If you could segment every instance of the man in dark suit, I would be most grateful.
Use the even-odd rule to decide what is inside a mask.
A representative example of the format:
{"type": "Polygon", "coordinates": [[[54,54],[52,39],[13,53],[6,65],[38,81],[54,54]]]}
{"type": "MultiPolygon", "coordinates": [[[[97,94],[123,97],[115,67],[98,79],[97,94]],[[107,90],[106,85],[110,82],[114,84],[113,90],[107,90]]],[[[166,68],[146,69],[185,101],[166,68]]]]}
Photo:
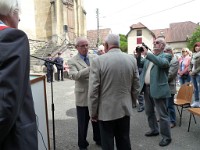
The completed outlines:
{"type": "Polygon", "coordinates": [[[59,51],[58,55],[59,56],[55,58],[54,61],[56,64],[57,71],[58,75],[58,81],[60,81],[60,77],[62,81],[64,81],[63,76],[63,69],[64,69],[63,65],[64,61],[62,57],[61,58],[61,54],[59,51]]]}
{"type": "Polygon", "coordinates": [[[29,78],[30,64],[30,57],[29,42],[26,34],[22,31],[17,29],[19,21],[19,5],[17,0],[0,0],[0,150],[38,150],[37,130],[36,119],[34,108],[33,100],[31,91],[29,78]]]}
{"type": "Polygon", "coordinates": [[[169,118],[167,110],[167,98],[171,97],[171,93],[168,82],[168,73],[170,65],[171,57],[173,57],[169,54],[164,53],[163,51],[166,45],[165,41],[163,38],[159,38],[155,40],[153,44],[154,44],[153,53],[150,52],[143,46],[144,51],[143,52],[144,57],[145,57],[143,70],[141,76],[141,84],[140,91],[144,91],[145,107],[145,111],[148,119],[148,123],[151,130],[144,135],[148,137],[159,135],[159,131],[155,110],[154,108],[155,106],[159,117],[160,131],[160,133],[162,137],[162,139],[159,144],[161,146],[165,146],[171,143],[171,134],[170,129],[169,118]]]}
{"type": "Polygon", "coordinates": [[[48,57],[47,57],[45,62],[44,63],[45,67],[46,65],[47,71],[47,75],[46,73],[47,81],[48,82],[50,82],[48,83],[53,82],[53,74],[54,68],[53,67],[54,63],[53,65],[53,59],[51,55],[52,54],[48,54],[48,57]]]}
{"type": "MultiPolygon", "coordinates": [[[[78,54],[73,57],[72,59],[68,60],[69,72],[68,71],[69,77],[69,78],[75,80],[75,90],[76,108],[77,112],[78,128],[78,145],[80,150],[86,150],[88,145],[89,145],[88,141],[86,140],[87,136],[88,125],[90,118],[88,108],[88,86],[89,82],[90,62],[91,64],[93,58],[97,56],[95,55],[88,55],[88,41],[87,39],[83,37],[78,37],[76,43],[76,49],[78,50],[78,54]]],[[[97,122],[92,121],[93,133],[93,139],[96,143],[97,145],[101,145],[101,141],[99,127],[97,122]]]]}
{"type": "Polygon", "coordinates": [[[114,150],[114,138],[116,142],[116,146],[118,150],[130,150],[131,146],[129,134],[130,134],[130,117],[132,113],[132,105],[136,100],[139,93],[139,75],[136,60],[133,56],[127,54],[122,52],[119,48],[120,44],[120,36],[113,34],[109,34],[105,40],[105,54],[95,58],[91,64],[91,68],[89,82],[89,105],[90,115],[93,121],[99,120],[100,130],[102,142],[102,150],[114,150]]]}

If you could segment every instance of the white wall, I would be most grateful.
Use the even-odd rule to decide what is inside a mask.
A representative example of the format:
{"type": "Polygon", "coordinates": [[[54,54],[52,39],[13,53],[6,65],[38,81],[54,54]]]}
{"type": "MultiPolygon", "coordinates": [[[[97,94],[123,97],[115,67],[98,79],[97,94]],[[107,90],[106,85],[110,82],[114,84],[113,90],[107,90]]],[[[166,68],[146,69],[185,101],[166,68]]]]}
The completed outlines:
{"type": "Polygon", "coordinates": [[[19,29],[20,29],[27,33],[29,39],[30,38],[35,39],[36,35],[35,30],[36,23],[35,22],[35,13],[34,4],[34,0],[21,0],[21,11],[20,18],[19,29]]]}
{"type": "MultiPolygon", "coordinates": [[[[137,44],[137,38],[139,38],[135,35],[137,35],[136,32],[137,34],[137,29],[133,30],[128,34],[128,40],[127,38],[128,42],[128,54],[133,54],[133,52],[137,46],[142,46],[139,44],[137,44]]],[[[153,48],[153,37],[149,30],[145,29],[143,29],[142,32],[142,37],[141,35],[142,41],[143,42],[151,49],[153,48]]]]}

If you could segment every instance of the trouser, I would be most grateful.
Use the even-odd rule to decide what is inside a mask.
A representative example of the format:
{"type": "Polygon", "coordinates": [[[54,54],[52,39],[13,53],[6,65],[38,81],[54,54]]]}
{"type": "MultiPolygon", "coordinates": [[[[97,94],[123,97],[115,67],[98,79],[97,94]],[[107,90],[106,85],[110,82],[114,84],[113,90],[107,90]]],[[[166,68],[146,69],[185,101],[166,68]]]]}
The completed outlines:
{"type": "Polygon", "coordinates": [[[167,110],[167,102],[166,98],[155,99],[150,96],[150,87],[149,85],[145,85],[144,90],[145,107],[145,111],[147,116],[149,126],[152,132],[156,133],[159,132],[158,128],[158,124],[154,107],[156,107],[157,112],[159,116],[160,133],[163,138],[166,139],[171,139],[171,134],[170,129],[169,118],[167,110]]]}
{"type": "Polygon", "coordinates": [[[60,74],[61,76],[61,80],[63,80],[63,69],[57,69],[58,76],[58,80],[60,80],[60,74]]]}
{"type": "Polygon", "coordinates": [[[130,128],[130,118],[129,116],[125,116],[125,117],[118,119],[110,121],[99,121],[101,137],[102,147],[103,150],[114,150],[114,137],[116,141],[116,144],[117,150],[131,150],[130,137],[129,138],[130,128]]]}
{"type": "MultiPolygon", "coordinates": [[[[89,144],[86,139],[87,138],[88,124],[90,119],[89,114],[88,107],[84,107],[76,106],[77,113],[78,127],[78,146],[81,148],[86,148],[89,144]]],[[[101,143],[101,139],[100,134],[99,126],[98,122],[92,122],[93,132],[93,140],[99,143],[101,143]]]]}
{"type": "Polygon", "coordinates": [[[174,105],[174,94],[172,94],[170,98],[167,98],[167,108],[170,120],[171,123],[176,124],[176,113],[174,105]]]}

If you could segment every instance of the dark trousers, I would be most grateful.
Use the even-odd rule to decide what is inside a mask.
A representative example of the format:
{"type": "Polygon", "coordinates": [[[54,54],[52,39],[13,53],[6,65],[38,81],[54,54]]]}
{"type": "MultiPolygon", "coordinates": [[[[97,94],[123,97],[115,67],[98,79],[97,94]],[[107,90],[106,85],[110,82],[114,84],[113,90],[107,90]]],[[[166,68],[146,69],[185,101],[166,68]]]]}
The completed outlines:
{"type": "Polygon", "coordinates": [[[105,150],[114,150],[114,137],[115,139],[117,150],[131,150],[130,137],[129,138],[130,130],[130,118],[129,116],[125,116],[125,117],[116,120],[108,121],[99,121],[100,132],[101,134],[101,139],[102,149],[105,150]]]}
{"type": "MultiPolygon", "coordinates": [[[[89,144],[86,139],[87,138],[88,124],[90,119],[89,114],[88,107],[84,107],[76,106],[77,113],[78,127],[78,146],[81,148],[86,148],[89,144]]],[[[98,122],[92,122],[93,132],[93,140],[98,143],[101,143],[101,139],[100,134],[99,126],[98,122]]]]}
{"type": "Polygon", "coordinates": [[[63,69],[57,69],[58,76],[58,80],[60,80],[60,74],[61,76],[61,80],[63,80],[63,69]]]}
{"type": "Polygon", "coordinates": [[[53,80],[53,71],[51,69],[47,69],[47,75],[46,73],[47,78],[47,82],[52,82],[53,80]]]}
{"type": "Polygon", "coordinates": [[[151,132],[157,133],[159,132],[159,128],[160,126],[160,133],[164,140],[165,139],[171,139],[171,132],[170,128],[169,119],[167,108],[167,99],[165,98],[156,99],[151,97],[150,94],[150,87],[149,85],[145,85],[144,90],[145,108],[146,115],[148,120],[148,122],[151,132]],[[158,125],[157,119],[156,116],[155,107],[159,116],[159,126],[158,125]]]}

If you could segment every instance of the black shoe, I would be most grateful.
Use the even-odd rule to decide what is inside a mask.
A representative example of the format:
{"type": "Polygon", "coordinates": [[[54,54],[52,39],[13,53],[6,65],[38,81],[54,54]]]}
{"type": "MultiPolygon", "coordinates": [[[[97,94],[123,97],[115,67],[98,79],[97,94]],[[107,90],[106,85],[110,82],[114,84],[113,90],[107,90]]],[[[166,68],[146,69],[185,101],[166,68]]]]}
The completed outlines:
{"type": "Polygon", "coordinates": [[[137,111],[140,112],[144,111],[144,107],[139,107],[137,111]]]}
{"type": "Polygon", "coordinates": [[[171,143],[171,139],[162,139],[159,144],[159,146],[163,146],[161,147],[169,145],[171,143]]]}
{"type": "Polygon", "coordinates": [[[97,141],[96,142],[95,141],[96,145],[101,146],[101,142],[97,141]]]}
{"type": "Polygon", "coordinates": [[[146,133],[145,132],[145,136],[149,137],[154,136],[160,135],[159,134],[159,132],[154,132],[150,131],[146,133]]]}
{"type": "Polygon", "coordinates": [[[174,128],[176,125],[176,123],[171,123],[170,126],[170,128],[174,128]]]}
{"type": "Polygon", "coordinates": [[[79,150],[87,150],[87,148],[79,148],[79,150]]]}

